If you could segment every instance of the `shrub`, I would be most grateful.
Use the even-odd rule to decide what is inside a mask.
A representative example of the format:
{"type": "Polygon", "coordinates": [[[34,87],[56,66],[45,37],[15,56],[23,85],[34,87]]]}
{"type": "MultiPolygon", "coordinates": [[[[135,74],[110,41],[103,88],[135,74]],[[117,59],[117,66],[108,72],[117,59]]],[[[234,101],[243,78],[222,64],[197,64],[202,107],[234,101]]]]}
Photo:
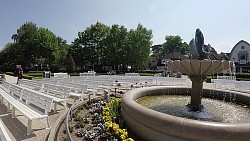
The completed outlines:
{"type": "Polygon", "coordinates": [[[12,72],[5,72],[5,74],[9,75],[14,76],[14,73],[12,72]]]}
{"type": "Polygon", "coordinates": [[[32,76],[30,76],[26,74],[23,74],[23,78],[27,79],[31,79],[30,80],[34,77],[32,76]]]}

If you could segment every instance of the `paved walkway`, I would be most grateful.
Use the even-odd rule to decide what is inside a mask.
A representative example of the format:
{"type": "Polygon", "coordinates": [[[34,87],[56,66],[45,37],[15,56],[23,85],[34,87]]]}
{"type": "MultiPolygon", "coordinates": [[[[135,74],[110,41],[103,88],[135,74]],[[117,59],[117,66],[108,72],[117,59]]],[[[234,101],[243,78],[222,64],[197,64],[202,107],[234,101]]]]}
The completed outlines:
{"type": "MultiPolygon", "coordinates": [[[[27,125],[28,121],[27,117],[20,113],[21,112],[16,111],[16,117],[18,118],[11,118],[11,113],[7,114],[7,109],[6,105],[7,105],[6,101],[3,102],[6,104],[1,104],[0,107],[0,116],[10,137],[12,141],[45,141],[48,134],[49,134],[50,130],[51,129],[46,129],[46,126],[39,120],[33,120],[32,122],[33,134],[29,135],[30,136],[26,135],[27,131],[27,125]]],[[[62,113],[64,113],[65,109],[63,106],[58,105],[58,112],[54,114],[54,113],[49,115],[49,122],[50,126],[54,126],[55,121],[57,120],[62,113]]],[[[6,75],[6,81],[10,83],[16,83],[17,81],[17,77],[6,75]]],[[[69,100],[68,103],[72,103],[73,101],[69,100]]]]}

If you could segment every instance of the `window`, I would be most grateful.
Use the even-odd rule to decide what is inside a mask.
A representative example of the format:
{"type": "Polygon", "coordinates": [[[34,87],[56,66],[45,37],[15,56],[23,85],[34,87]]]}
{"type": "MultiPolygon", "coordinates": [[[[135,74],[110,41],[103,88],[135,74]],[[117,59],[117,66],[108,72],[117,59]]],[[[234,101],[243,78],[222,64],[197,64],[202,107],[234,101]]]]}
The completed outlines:
{"type": "Polygon", "coordinates": [[[246,59],[246,55],[241,55],[240,58],[240,60],[245,60],[246,59]]]}
{"type": "Polygon", "coordinates": [[[244,50],[244,45],[241,45],[241,50],[244,50]]]}

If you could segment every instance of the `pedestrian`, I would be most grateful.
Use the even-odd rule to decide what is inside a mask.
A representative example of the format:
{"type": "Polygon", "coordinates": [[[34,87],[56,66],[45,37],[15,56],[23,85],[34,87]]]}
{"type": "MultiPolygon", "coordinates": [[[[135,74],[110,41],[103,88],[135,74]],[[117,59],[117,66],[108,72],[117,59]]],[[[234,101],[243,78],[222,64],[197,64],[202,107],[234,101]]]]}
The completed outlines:
{"type": "Polygon", "coordinates": [[[21,78],[22,80],[23,74],[23,70],[21,66],[22,65],[17,65],[17,75],[18,79],[17,80],[17,85],[18,83],[18,82],[21,78]]]}

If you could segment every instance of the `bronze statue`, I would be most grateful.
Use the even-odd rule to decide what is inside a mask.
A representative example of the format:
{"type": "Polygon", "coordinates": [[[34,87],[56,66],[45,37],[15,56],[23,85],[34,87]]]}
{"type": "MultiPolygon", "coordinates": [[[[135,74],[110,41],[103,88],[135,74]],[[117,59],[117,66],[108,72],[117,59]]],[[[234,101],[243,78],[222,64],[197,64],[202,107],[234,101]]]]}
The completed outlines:
{"type": "Polygon", "coordinates": [[[191,56],[191,59],[197,59],[201,60],[205,59],[209,59],[209,52],[211,51],[211,47],[209,44],[206,49],[205,47],[204,49],[204,38],[202,32],[201,33],[200,29],[196,29],[195,38],[196,39],[192,39],[189,44],[191,56]]]}

